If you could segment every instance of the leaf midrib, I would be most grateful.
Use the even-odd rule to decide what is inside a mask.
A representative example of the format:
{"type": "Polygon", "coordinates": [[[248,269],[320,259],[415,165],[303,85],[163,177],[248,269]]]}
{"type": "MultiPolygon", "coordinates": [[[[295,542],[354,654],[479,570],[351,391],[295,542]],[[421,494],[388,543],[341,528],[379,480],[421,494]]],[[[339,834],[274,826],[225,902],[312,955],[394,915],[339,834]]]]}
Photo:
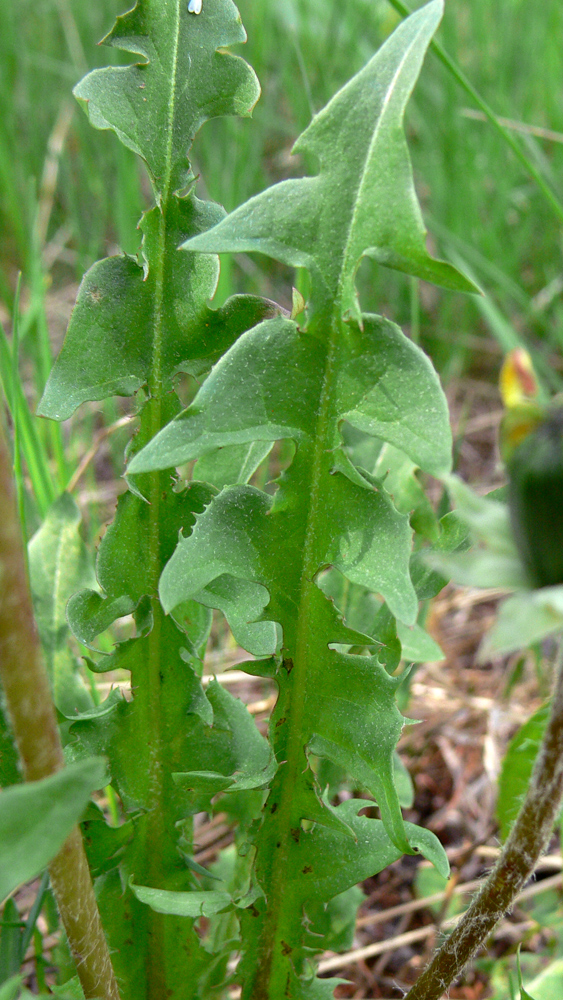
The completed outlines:
{"type": "Polygon", "coordinates": [[[348,270],[348,261],[350,254],[350,248],[356,223],[362,202],[362,192],[365,186],[369,167],[374,149],[377,143],[383,123],[386,121],[386,114],[396,82],[400,77],[405,63],[419,38],[425,23],[423,24],[405,51],[386,93],[376,126],[373,131],[356,190],[356,197],[354,202],[349,224],[347,228],[342,257],[342,264],[338,281],[338,299],[340,300],[343,288],[344,278],[348,270]]]}

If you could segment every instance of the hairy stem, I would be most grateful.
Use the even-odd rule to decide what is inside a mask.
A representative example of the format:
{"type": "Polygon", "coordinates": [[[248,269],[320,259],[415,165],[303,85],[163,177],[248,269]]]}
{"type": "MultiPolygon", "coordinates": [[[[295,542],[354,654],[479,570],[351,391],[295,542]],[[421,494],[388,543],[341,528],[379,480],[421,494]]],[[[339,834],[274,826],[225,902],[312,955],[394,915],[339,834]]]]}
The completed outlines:
{"type": "MultiPolygon", "coordinates": [[[[311,620],[312,592],[316,586],[314,579],[319,566],[316,551],[318,523],[323,516],[323,484],[330,445],[329,431],[335,379],[335,363],[340,329],[335,320],[332,325],[326,361],[323,391],[321,397],[313,448],[308,454],[303,446],[293,465],[301,461],[309,468],[302,473],[308,484],[310,498],[304,535],[303,559],[295,592],[296,619],[294,641],[284,659],[284,669],[291,674],[292,682],[282,716],[278,721],[275,747],[280,766],[274,780],[265,811],[259,854],[268,859],[263,886],[267,900],[267,910],[257,952],[259,958],[253,975],[243,984],[242,1000],[275,1000],[277,986],[283,978],[288,956],[292,949],[287,941],[299,939],[303,933],[303,914],[287,906],[286,882],[289,847],[300,831],[300,816],[296,815],[295,804],[296,790],[304,779],[307,769],[305,746],[307,735],[304,729],[304,716],[314,644],[311,620]]],[[[300,959],[294,964],[297,975],[302,973],[300,959]]]]}
{"type": "Polygon", "coordinates": [[[548,845],[563,797],[563,669],[560,652],[555,690],[548,725],[537,757],[528,792],[497,864],[455,929],[438,951],[429,965],[409,992],[404,1000],[439,1000],[514,902],[516,896],[532,873],[539,858],[548,845]]]}
{"type": "MultiPolygon", "coordinates": [[[[35,625],[27,578],[20,525],[18,520],[8,451],[2,425],[0,420],[0,582],[0,676],[8,710],[26,781],[40,780],[65,766],[49,682],[42,657],[35,625]]],[[[96,902],[80,831],[77,826],[49,866],[52,887],[86,999],[119,1000],[119,994],[96,902]]]]}

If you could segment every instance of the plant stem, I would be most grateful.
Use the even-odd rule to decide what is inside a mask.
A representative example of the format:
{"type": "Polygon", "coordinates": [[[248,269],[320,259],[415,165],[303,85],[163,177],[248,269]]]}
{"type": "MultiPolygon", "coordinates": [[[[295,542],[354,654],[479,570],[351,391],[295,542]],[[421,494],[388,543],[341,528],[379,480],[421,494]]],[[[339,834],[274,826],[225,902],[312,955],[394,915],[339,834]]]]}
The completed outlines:
{"type": "Polygon", "coordinates": [[[513,903],[515,898],[532,873],[539,858],[548,845],[563,797],[563,670],[560,645],[557,678],[548,725],[537,757],[528,792],[500,857],[491,874],[452,933],[437,952],[432,961],[406,996],[405,1000],[439,1000],[513,903]]]}
{"type": "MultiPolygon", "coordinates": [[[[283,709],[283,714],[276,724],[275,751],[280,764],[266,805],[258,857],[264,862],[264,890],[267,901],[267,910],[257,951],[259,958],[254,974],[243,983],[242,1000],[275,1000],[287,964],[288,942],[298,940],[303,935],[303,913],[287,906],[286,885],[289,849],[300,829],[300,818],[295,809],[296,791],[305,778],[308,766],[305,745],[308,736],[303,725],[315,645],[314,618],[312,611],[315,576],[318,569],[317,538],[319,521],[323,518],[323,484],[330,458],[330,427],[334,397],[336,359],[341,331],[337,321],[333,318],[326,359],[324,380],[313,444],[309,452],[303,445],[293,464],[302,463],[302,477],[310,497],[305,524],[303,558],[298,579],[294,581],[295,592],[288,580],[288,592],[292,592],[296,605],[295,635],[283,663],[292,680],[283,709]]],[[[297,976],[302,974],[302,959],[293,960],[297,976]]]]}
{"type": "MultiPolygon", "coordinates": [[[[11,464],[2,425],[0,420],[0,583],[0,676],[8,710],[26,781],[40,780],[64,767],[63,753],[49,683],[38,640],[27,579],[24,554],[11,474],[11,464]]],[[[119,995],[101,922],[79,828],[77,826],[49,866],[52,887],[86,999],[119,1000],[119,995]]]]}

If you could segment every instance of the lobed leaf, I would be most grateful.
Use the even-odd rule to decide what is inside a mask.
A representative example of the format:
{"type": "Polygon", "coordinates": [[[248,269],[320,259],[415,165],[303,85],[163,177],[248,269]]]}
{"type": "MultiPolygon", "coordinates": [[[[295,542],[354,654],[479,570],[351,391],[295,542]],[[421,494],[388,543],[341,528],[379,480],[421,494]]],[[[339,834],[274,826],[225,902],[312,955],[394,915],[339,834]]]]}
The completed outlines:
{"type": "Polygon", "coordinates": [[[164,248],[159,248],[155,230],[162,217],[156,208],[145,214],[142,222],[144,259],[139,262],[124,256],[109,257],[93,265],[82,280],[63,347],[51,372],[37,414],[59,420],[67,419],[81,403],[114,395],[130,396],[148,382],[152,368],[155,335],[159,335],[161,377],[168,382],[179,370],[198,376],[207,369],[240,334],[273,311],[272,306],[253,296],[234,296],[221,309],[211,310],[206,302],[215,292],[219,272],[217,258],[208,256],[190,257],[177,253],[178,244],[187,232],[199,231],[212,224],[222,212],[220,207],[199,201],[193,194],[183,199],[174,199],[167,209],[164,248]],[[164,316],[157,292],[161,280],[164,294],[164,316]],[[163,258],[161,279],[159,265],[163,258]]]}
{"type": "MultiPolygon", "coordinates": [[[[322,390],[327,350],[317,338],[300,332],[295,323],[281,316],[266,321],[241,336],[216,365],[191,406],[170,423],[137,454],[128,466],[131,474],[179,465],[224,446],[291,437],[298,441],[312,433],[322,390]]],[[[342,355],[339,367],[335,416],[401,449],[421,468],[434,475],[445,475],[451,467],[451,434],[447,405],[436,374],[423,352],[403,335],[396,325],[380,317],[363,315],[363,329],[351,322],[342,328],[342,355]]]]}
{"type": "Polygon", "coordinates": [[[207,233],[189,239],[183,247],[201,252],[262,252],[290,266],[309,268],[313,276],[315,301],[338,299],[342,313],[348,312],[361,322],[353,283],[361,257],[367,255],[382,264],[462,292],[479,290],[448,263],[433,259],[426,251],[424,226],[413,183],[412,169],[402,126],[405,108],[419,73],[425,52],[444,10],[442,0],[434,0],[406,19],[360,72],[335,95],[296,142],[293,152],[312,155],[319,163],[319,173],[314,177],[283,181],[247,202],[207,233]]]}
{"type": "Polygon", "coordinates": [[[243,59],[225,50],[230,46],[247,40],[237,9],[231,0],[207,0],[203,17],[191,17],[186,3],[179,0],[164,5],[145,0],[138,0],[135,7],[119,17],[104,43],[140,57],[143,61],[126,67],[108,67],[91,72],[75,87],[74,94],[83,106],[93,126],[100,129],[112,129],[124,145],[139,155],[147,166],[157,197],[183,189],[192,177],[187,160],[188,150],[197,131],[207,119],[225,115],[249,115],[259,96],[260,88],[254,72],[243,59]]]}

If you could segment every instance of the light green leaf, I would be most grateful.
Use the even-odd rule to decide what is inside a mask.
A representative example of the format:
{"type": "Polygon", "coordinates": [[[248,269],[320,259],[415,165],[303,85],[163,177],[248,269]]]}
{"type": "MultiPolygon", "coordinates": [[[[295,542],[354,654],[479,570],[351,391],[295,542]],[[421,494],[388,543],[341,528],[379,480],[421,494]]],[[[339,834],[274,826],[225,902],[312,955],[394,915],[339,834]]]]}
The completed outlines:
{"type": "Polygon", "coordinates": [[[36,618],[57,707],[66,714],[85,709],[92,702],[77,672],[77,665],[67,649],[68,629],[65,612],[68,599],[79,588],[97,585],[90,556],[80,535],[81,515],[73,499],[65,492],[52,504],[41,527],[30,541],[28,546],[30,578],[36,618]]]}
{"type": "Polygon", "coordinates": [[[114,622],[119,618],[132,614],[136,606],[133,600],[125,594],[112,600],[103,598],[99,591],[83,590],[74,595],[69,601],[67,607],[67,621],[74,635],[84,646],[96,650],[92,644],[95,638],[103,632],[114,622]]]}
{"type": "Polygon", "coordinates": [[[512,531],[507,504],[499,500],[477,495],[458,476],[448,475],[444,480],[456,508],[455,516],[468,527],[470,535],[477,544],[471,551],[448,551],[449,546],[440,545],[423,557],[426,563],[461,585],[491,588],[521,589],[529,586],[529,580],[517,550],[512,531]]]}
{"type": "Polygon", "coordinates": [[[563,988],[563,959],[556,958],[540,973],[529,983],[527,991],[521,986],[521,1000],[560,1000],[563,988]]]}
{"type": "Polygon", "coordinates": [[[193,472],[193,478],[210,483],[219,490],[228,484],[247,483],[270,452],[274,442],[257,441],[227,448],[221,448],[214,452],[207,453],[196,462],[193,472]]]}
{"type": "Polygon", "coordinates": [[[78,587],[95,583],[95,577],[89,554],[80,536],[79,529],[81,515],[73,499],[66,493],[55,501],[41,527],[29,542],[29,561],[31,582],[36,616],[43,644],[49,650],[56,648],[64,642],[67,632],[65,609],[68,599],[78,587]]]}
{"type": "Polygon", "coordinates": [[[412,169],[402,126],[405,108],[420,70],[422,59],[442,15],[442,0],[434,0],[404,21],[359,74],[346,84],[314,119],[294,146],[294,152],[313,156],[321,164],[317,176],[280,182],[236,210],[210,232],[186,241],[184,248],[201,252],[262,252],[293,267],[309,267],[313,277],[315,301],[336,297],[344,314],[348,311],[359,320],[354,284],[356,271],[362,256],[368,255],[382,264],[448,287],[466,291],[478,290],[449,264],[432,259],[425,248],[425,231],[413,184],[412,169]]]}
{"type": "Polygon", "coordinates": [[[16,1000],[20,994],[20,988],[23,982],[23,976],[17,975],[12,977],[0,986],[0,1000],[16,1000]]]}
{"type": "Polygon", "coordinates": [[[194,595],[194,600],[201,602],[204,606],[222,611],[228,622],[235,639],[242,647],[255,656],[264,657],[279,652],[281,644],[281,627],[273,622],[261,621],[262,614],[269,601],[268,591],[262,585],[227,574],[223,574],[210,582],[194,595]]]}
{"type": "MultiPolygon", "coordinates": [[[[399,327],[382,317],[363,314],[361,328],[349,323],[349,347],[339,373],[337,392],[339,416],[357,428],[388,443],[406,454],[416,466],[435,476],[442,476],[451,469],[452,443],[448,407],[437,375],[430,361],[418,347],[405,337],[399,327]]],[[[373,469],[374,475],[381,476],[385,469],[384,463],[381,469],[373,469]]]]}
{"type": "Polygon", "coordinates": [[[563,585],[519,592],[509,597],[500,605],[496,620],[484,639],[479,651],[479,659],[483,661],[492,656],[500,656],[528,646],[548,636],[553,635],[563,630],[563,585]]]}
{"type": "MultiPolygon", "coordinates": [[[[128,465],[131,474],[178,465],[211,452],[216,448],[291,437],[298,441],[312,432],[322,390],[322,378],[326,357],[321,344],[315,337],[301,333],[292,321],[279,317],[266,321],[242,336],[222,358],[198,393],[194,403],[163,429],[128,465]]],[[[352,323],[342,326],[342,354],[335,406],[337,421],[345,420],[405,451],[417,466],[435,475],[446,473],[451,465],[451,435],[447,406],[439,381],[428,359],[392,322],[376,316],[363,316],[363,330],[352,323]]]]}
{"type": "Polygon", "coordinates": [[[461,586],[488,588],[497,588],[509,590],[518,589],[528,585],[528,579],[521,561],[517,555],[507,555],[486,549],[474,548],[470,552],[450,553],[429,552],[423,556],[428,566],[444,574],[447,579],[451,579],[461,586]]]}
{"type": "Polygon", "coordinates": [[[402,653],[402,658],[406,661],[414,663],[434,662],[444,660],[444,653],[436,641],[418,624],[411,627],[406,626],[398,620],[397,625],[397,634],[401,643],[402,653]]]}
{"type": "Polygon", "coordinates": [[[518,554],[512,533],[508,508],[504,502],[484,496],[480,496],[471,490],[458,476],[450,475],[444,478],[448,491],[454,502],[457,514],[470,529],[475,539],[500,555],[511,557],[518,554]]]}
{"type": "Polygon", "coordinates": [[[57,853],[84,811],[91,793],[107,784],[106,764],[104,760],[91,758],[68,766],[48,778],[15,786],[4,790],[0,797],[0,901],[4,899],[19,885],[37,876],[57,853]]]}
{"type": "MultiPolygon", "coordinates": [[[[137,262],[128,257],[113,257],[97,262],[84,276],[63,346],[50,375],[38,409],[38,414],[60,420],[68,418],[81,403],[114,395],[132,395],[147,382],[151,368],[153,340],[158,319],[156,287],[159,249],[148,239],[159,220],[154,209],[143,218],[145,261],[137,262]],[[88,342],[88,363],[84,362],[84,341],[88,342]]],[[[177,245],[186,233],[204,229],[215,221],[221,210],[192,196],[184,199],[174,199],[167,208],[166,248],[164,281],[168,310],[161,348],[163,377],[168,380],[180,369],[200,376],[241,333],[272,312],[272,307],[251,296],[234,296],[220,310],[211,310],[206,303],[214,295],[219,273],[217,258],[208,256],[190,257],[177,253],[177,245]]]]}
{"type": "Polygon", "coordinates": [[[245,444],[255,441],[274,441],[281,438],[292,437],[299,440],[311,431],[311,415],[317,407],[322,385],[324,354],[322,344],[309,336],[300,335],[294,322],[281,316],[261,324],[241,337],[221,359],[199,391],[193,405],[184,411],[155,437],[130,462],[128,470],[132,475],[155,468],[169,468],[202,456],[220,447],[245,444]]]}
{"type": "Polygon", "coordinates": [[[75,976],[67,982],[61,985],[54,985],[52,989],[52,995],[58,1000],[84,1000],[84,992],[78,976],[75,976]]]}
{"type": "Polygon", "coordinates": [[[356,926],[357,915],[359,907],[365,899],[364,891],[358,886],[354,885],[327,903],[307,903],[307,915],[311,922],[310,930],[311,938],[311,945],[317,950],[321,951],[319,938],[322,934],[322,951],[329,950],[337,952],[346,951],[352,949],[356,926]]]}
{"type": "Polygon", "coordinates": [[[195,919],[202,916],[209,917],[225,911],[232,903],[231,897],[229,893],[216,890],[210,891],[196,891],[186,892],[161,890],[135,884],[130,880],[130,886],[137,899],[159,913],[168,914],[195,919]]]}

